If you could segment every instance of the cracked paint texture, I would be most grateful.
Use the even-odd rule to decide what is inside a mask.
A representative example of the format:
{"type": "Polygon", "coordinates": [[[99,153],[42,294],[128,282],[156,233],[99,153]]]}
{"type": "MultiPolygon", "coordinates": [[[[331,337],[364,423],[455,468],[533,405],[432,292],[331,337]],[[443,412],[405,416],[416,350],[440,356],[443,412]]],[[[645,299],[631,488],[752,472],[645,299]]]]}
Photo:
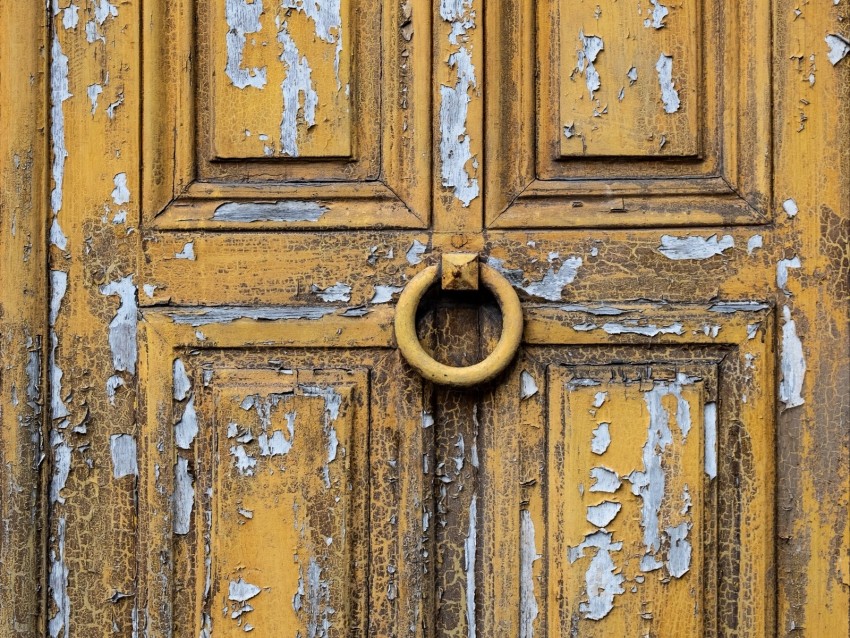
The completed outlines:
{"type": "MultiPolygon", "coordinates": [[[[551,444],[565,452],[564,466],[569,473],[559,494],[564,512],[585,511],[584,518],[568,515],[562,524],[565,536],[563,554],[550,558],[550,565],[563,565],[572,631],[588,636],[653,633],[664,636],[666,623],[675,622],[658,614],[646,614],[643,601],[671,608],[691,598],[691,588],[702,586],[697,567],[702,559],[696,540],[700,538],[700,517],[692,514],[701,507],[704,464],[702,407],[706,390],[702,378],[669,371],[652,378],[641,378],[636,368],[626,368],[618,372],[619,379],[558,376],[565,406],[557,421],[568,433],[559,432],[551,444]],[[606,436],[605,445],[598,444],[603,430],[606,436]]],[[[705,618],[700,599],[696,597],[693,616],[683,622],[698,634],[705,618]]]]}

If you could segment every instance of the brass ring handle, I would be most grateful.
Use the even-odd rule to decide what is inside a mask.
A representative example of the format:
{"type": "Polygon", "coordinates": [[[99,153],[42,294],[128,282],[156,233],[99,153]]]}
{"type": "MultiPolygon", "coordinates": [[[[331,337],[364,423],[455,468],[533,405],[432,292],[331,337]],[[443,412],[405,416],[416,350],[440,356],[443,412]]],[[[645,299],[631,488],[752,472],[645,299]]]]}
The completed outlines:
{"type": "Polygon", "coordinates": [[[396,307],[395,322],[395,333],[399,349],[406,360],[422,377],[437,384],[458,387],[468,387],[491,380],[504,370],[514,357],[520,344],[523,330],[523,317],[520,301],[511,284],[499,272],[484,264],[480,264],[480,281],[495,295],[503,316],[502,334],[493,352],[479,363],[466,367],[449,366],[436,361],[424,349],[418,339],[415,323],[416,313],[419,303],[427,291],[437,280],[440,274],[438,266],[428,267],[412,279],[403,290],[396,307]]]}

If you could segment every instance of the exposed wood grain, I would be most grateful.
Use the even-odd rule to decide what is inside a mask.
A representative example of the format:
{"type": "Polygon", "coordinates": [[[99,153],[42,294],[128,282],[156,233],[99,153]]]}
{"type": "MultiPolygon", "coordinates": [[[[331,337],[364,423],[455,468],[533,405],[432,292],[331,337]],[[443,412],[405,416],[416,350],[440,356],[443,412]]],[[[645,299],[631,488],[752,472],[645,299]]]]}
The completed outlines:
{"type": "Polygon", "coordinates": [[[745,6],[732,2],[696,5],[658,2],[624,6],[614,2],[514,2],[497,9],[498,27],[489,35],[492,49],[510,44],[498,53],[487,51],[488,76],[496,88],[486,93],[488,121],[513,124],[487,129],[488,178],[499,195],[487,200],[487,225],[493,227],[573,227],[739,223],[768,221],[772,214],[772,176],[773,153],[771,119],[770,1],[745,6]],[[657,67],[662,59],[672,60],[671,77],[679,105],[668,107],[657,67]],[[698,198],[669,197],[697,185],[702,189],[698,198]],[[593,70],[588,70],[584,61],[589,53],[596,57],[593,70]],[[682,156],[678,162],[662,161],[667,154],[682,156]],[[599,82],[591,104],[589,87],[599,82]],[[661,29],[652,25],[664,15],[661,29]]]}
{"type": "MultiPolygon", "coordinates": [[[[406,227],[427,225],[429,215],[431,153],[427,149],[430,137],[430,62],[425,54],[430,42],[430,9],[423,0],[372,2],[284,2],[278,7],[240,0],[213,4],[159,0],[146,4],[141,53],[146,67],[143,127],[143,156],[151,178],[145,182],[144,214],[149,223],[164,211],[166,225],[186,220],[174,207],[199,206],[192,219],[208,221],[224,196],[239,204],[287,202],[297,210],[307,200],[321,200],[321,219],[290,218],[288,227],[406,227]],[[351,202],[369,192],[380,189],[380,196],[368,202],[351,202]],[[197,202],[210,189],[228,191],[197,202]],[[254,187],[248,196],[239,190],[254,187]]],[[[216,218],[214,223],[194,226],[228,228],[228,221],[216,218]]],[[[256,212],[253,227],[271,221],[256,212]]]]}

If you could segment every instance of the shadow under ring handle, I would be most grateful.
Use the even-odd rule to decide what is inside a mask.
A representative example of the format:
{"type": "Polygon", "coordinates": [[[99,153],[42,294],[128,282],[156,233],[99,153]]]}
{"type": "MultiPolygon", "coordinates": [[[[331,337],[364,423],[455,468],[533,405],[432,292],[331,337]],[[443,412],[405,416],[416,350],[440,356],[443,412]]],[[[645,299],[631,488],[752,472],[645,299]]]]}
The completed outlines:
{"type": "Polygon", "coordinates": [[[448,366],[433,359],[423,348],[416,333],[416,316],[418,305],[429,288],[437,282],[441,272],[437,266],[428,267],[413,278],[402,292],[396,306],[395,319],[395,333],[399,349],[409,365],[427,380],[437,384],[458,387],[468,387],[490,381],[503,371],[513,359],[519,347],[523,331],[523,315],[519,298],[510,283],[499,272],[484,264],[480,264],[480,282],[495,295],[503,316],[503,324],[501,336],[493,352],[479,363],[466,367],[448,366]]]}

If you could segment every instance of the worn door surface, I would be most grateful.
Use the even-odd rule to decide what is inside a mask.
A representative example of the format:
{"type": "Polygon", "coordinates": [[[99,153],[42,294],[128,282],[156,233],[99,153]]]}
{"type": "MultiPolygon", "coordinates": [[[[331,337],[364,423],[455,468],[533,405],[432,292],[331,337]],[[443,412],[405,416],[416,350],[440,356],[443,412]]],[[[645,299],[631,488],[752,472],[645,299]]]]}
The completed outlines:
{"type": "MultiPolygon", "coordinates": [[[[848,404],[849,25],[846,2],[650,0],[53,0],[0,5],[2,320],[1,635],[97,636],[480,637],[848,637],[848,404]],[[401,356],[393,327],[396,304],[410,280],[451,253],[467,253],[509,283],[522,302],[523,337],[511,364],[494,380],[461,390],[427,382],[401,356]]],[[[487,290],[439,291],[439,285],[419,304],[418,338],[434,360],[468,367],[491,353],[508,320],[487,290]]]]}

